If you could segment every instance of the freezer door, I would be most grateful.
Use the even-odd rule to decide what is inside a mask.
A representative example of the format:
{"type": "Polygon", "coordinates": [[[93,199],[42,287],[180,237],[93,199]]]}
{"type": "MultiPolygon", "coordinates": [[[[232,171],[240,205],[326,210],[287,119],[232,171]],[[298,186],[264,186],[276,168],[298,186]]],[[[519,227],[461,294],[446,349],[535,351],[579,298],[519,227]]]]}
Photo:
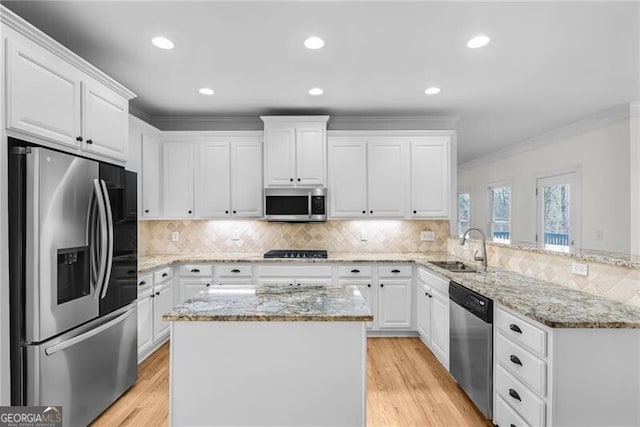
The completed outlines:
{"type": "Polygon", "coordinates": [[[95,206],[98,176],[98,163],[93,161],[42,148],[32,148],[26,159],[25,283],[25,341],[30,342],[40,342],[80,325],[98,316],[98,303],[96,292],[97,280],[93,270],[100,270],[95,261],[96,248],[92,246],[90,236],[100,234],[94,228],[100,221],[90,221],[92,216],[98,217],[98,210],[95,206]]]}
{"type": "Polygon", "coordinates": [[[45,343],[26,346],[26,405],[63,406],[64,421],[65,425],[74,426],[87,425],[128,389],[137,380],[137,309],[135,303],[130,305],[45,343]]]}

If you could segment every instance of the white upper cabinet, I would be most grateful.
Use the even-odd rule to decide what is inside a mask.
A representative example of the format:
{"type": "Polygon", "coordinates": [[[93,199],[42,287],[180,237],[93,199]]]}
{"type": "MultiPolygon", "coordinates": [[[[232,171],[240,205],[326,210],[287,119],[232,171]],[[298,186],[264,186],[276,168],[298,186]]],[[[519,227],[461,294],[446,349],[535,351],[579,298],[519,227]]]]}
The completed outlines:
{"type": "Polygon", "coordinates": [[[353,141],[332,140],[328,141],[329,197],[329,216],[338,218],[359,217],[365,216],[367,211],[367,145],[365,141],[353,141]]]}
{"type": "Polygon", "coordinates": [[[230,216],[231,212],[231,171],[230,146],[228,142],[204,142],[199,144],[199,151],[198,160],[199,164],[198,178],[196,181],[196,216],[203,218],[221,217],[230,216]]]}
{"type": "Polygon", "coordinates": [[[449,206],[452,200],[451,177],[452,169],[450,151],[453,132],[447,131],[330,131],[328,139],[329,218],[449,218],[449,206]]]}
{"type": "Polygon", "coordinates": [[[265,170],[264,174],[266,187],[324,186],[326,182],[327,157],[326,152],[326,123],[329,116],[261,116],[265,124],[265,153],[264,158],[265,170]]]}
{"type": "Polygon", "coordinates": [[[84,81],[82,85],[82,134],[84,138],[84,150],[99,155],[117,160],[126,160],[127,153],[128,127],[129,118],[128,113],[128,100],[110,90],[97,82],[84,81]]]}
{"type": "Polygon", "coordinates": [[[6,127],[8,135],[67,152],[123,165],[127,162],[128,130],[128,101],[135,95],[6,8],[0,10],[10,24],[2,24],[1,41],[6,49],[6,75],[4,80],[6,99],[6,127]]]}
{"type": "Polygon", "coordinates": [[[231,145],[231,189],[232,215],[235,217],[262,217],[263,195],[263,167],[262,145],[261,141],[248,141],[246,142],[233,142],[231,145]]]}
{"type": "Polygon", "coordinates": [[[141,218],[159,218],[161,215],[161,196],[162,174],[162,158],[161,145],[157,133],[151,130],[143,130],[141,133],[141,169],[139,179],[141,183],[141,218]]]}
{"type": "Polygon", "coordinates": [[[81,138],[80,110],[81,100],[81,74],[62,59],[43,48],[28,41],[16,40],[8,40],[6,44],[7,72],[7,128],[36,136],[75,148],[79,148],[81,144],[76,138],[81,138]]]}
{"type": "Polygon", "coordinates": [[[451,199],[449,163],[450,163],[450,136],[436,136],[411,140],[411,192],[410,213],[411,217],[430,218],[448,218],[451,199]]]}
{"type": "Polygon", "coordinates": [[[408,148],[402,141],[395,140],[370,142],[368,146],[368,214],[374,217],[404,217],[406,211],[405,207],[406,199],[406,167],[407,163],[406,152],[408,148]]]}
{"type": "Polygon", "coordinates": [[[164,142],[163,145],[163,217],[168,218],[194,218],[194,145],[189,142],[164,142]]]}

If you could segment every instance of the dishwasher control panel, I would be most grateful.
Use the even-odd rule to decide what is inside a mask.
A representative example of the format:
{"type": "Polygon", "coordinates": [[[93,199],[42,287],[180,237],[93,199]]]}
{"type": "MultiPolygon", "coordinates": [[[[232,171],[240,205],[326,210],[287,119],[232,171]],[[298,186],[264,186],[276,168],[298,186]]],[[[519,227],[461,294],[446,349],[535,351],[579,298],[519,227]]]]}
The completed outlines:
{"type": "Polygon", "coordinates": [[[449,292],[450,300],[463,307],[468,311],[488,323],[492,323],[493,317],[493,302],[492,300],[473,291],[451,280],[449,288],[449,292]]]}

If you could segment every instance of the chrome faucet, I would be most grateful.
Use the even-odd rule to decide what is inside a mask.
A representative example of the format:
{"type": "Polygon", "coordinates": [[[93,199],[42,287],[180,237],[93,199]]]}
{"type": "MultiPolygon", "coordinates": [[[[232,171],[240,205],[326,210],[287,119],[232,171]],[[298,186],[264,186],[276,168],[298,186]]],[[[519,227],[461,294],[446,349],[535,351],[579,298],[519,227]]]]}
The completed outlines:
{"type": "Polygon", "coordinates": [[[486,240],[485,235],[483,231],[479,228],[471,227],[466,230],[462,235],[460,241],[460,245],[464,245],[469,234],[473,230],[477,231],[481,234],[482,238],[482,254],[480,257],[478,254],[479,251],[477,249],[474,255],[474,261],[481,261],[484,270],[487,271],[487,261],[486,240]]]}

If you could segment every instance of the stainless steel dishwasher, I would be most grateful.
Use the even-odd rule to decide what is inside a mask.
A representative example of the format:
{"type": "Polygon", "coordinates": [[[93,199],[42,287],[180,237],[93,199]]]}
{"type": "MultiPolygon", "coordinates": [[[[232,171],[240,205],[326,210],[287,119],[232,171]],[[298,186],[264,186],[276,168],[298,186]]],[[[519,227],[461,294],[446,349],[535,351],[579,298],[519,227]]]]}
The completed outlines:
{"type": "Polygon", "coordinates": [[[492,342],[493,304],[491,299],[485,297],[451,280],[449,288],[450,306],[450,372],[460,386],[479,409],[488,419],[492,418],[493,395],[492,372],[493,359],[492,342]]]}

